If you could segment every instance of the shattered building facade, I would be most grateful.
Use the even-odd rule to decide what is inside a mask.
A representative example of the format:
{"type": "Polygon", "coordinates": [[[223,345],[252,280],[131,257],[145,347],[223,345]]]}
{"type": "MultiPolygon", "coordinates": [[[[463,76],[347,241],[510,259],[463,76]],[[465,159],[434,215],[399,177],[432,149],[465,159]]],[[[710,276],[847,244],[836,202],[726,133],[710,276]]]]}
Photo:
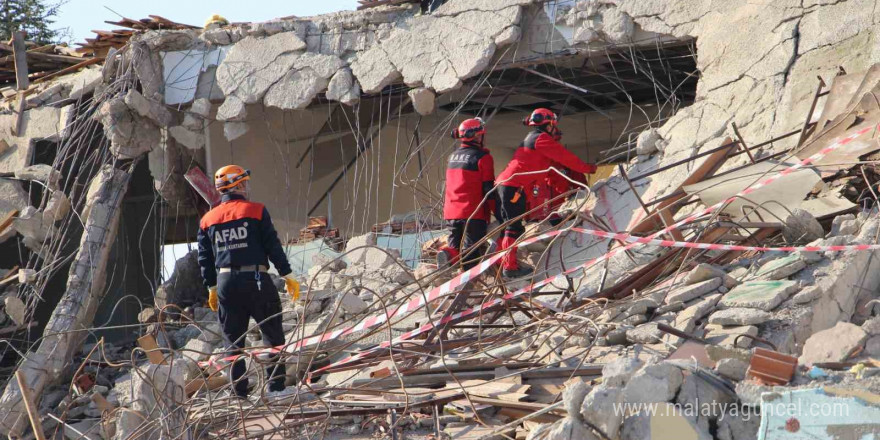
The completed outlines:
{"type": "MultiPolygon", "coordinates": [[[[677,438],[855,438],[880,432],[880,307],[878,161],[880,14],[870,0],[747,2],[655,0],[448,0],[427,9],[413,2],[381,1],[357,11],[198,28],[163,21],[124,22],[132,29],[119,44],[92,45],[93,53],[47,79],[8,92],[0,110],[0,204],[3,290],[0,432],[18,438],[204,438],[217,436],[319,438],[324,434],[368,439],[370,430],[416,438],[655,439],[658,423],[675,430],[677,438]],[[193,243],[198,221],[214,197],[203,176],[230,162],[252,170],[252,197],[269,207],[304,289],[300,300],[284,302],[285,354],[293,398],[243,408],[213,396],[228,383],[217,315],[208,309],[192,252],[181,256],[170,275],[161,270],[164,245],[193,243]],[[448,133],[462,118],[480,116],[487,122],[487,144],[500,171],[524,136],[521,118],[538,106],[558,112],[566,146],[582,159],[601,164],[599,176],[565,202],[562,224],[532,223],[520,255],[539,269],[529,282],[504,283],[488,264],[464,278],[429,264],[432,242],[444,239],[440,217],[448,133]],[[810,420],[759,413],[778,401],[843,402],[849,416],[810,420]],[[679,408],[716,401],[724,413],[687,415],[679,408]],[[617,413],[620,404],[658,404],[663,417],[637,409],[617,413]]],[[[261,382],[259,337],[250,339],[249,373],[261,382]]],[[[40,56],[28,50],[27,61],[38,68],[40,56]]]]}

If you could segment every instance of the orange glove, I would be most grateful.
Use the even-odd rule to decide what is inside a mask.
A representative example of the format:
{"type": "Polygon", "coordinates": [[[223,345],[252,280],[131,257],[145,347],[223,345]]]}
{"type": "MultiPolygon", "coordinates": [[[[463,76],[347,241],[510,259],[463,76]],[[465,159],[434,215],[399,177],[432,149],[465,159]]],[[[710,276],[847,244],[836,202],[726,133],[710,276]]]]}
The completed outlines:
{"type": "Polygon", "coordinates": [[[286,289],[292,300],[295,301],[299,298],[300,294],[300,285],[296,279],[294,278],[292,274],[290,274],[284,277],[286,289]]]}
{"type": "Polygon", "coordinates": [[[209,307],[212,311],[217,312],[219,308],[219,300],[217,294],[217,288],[218,287],[214,286],[209,288],[209,296],[208,303],[209,307]]]}

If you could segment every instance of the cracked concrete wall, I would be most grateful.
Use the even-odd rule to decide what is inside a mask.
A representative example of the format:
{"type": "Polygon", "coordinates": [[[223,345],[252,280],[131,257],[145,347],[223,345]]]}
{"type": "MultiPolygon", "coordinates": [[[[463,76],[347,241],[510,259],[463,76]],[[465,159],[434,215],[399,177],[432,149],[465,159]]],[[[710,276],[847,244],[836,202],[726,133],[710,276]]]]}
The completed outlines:
{"type": "MultiPolygon", "coordinates": [[[[614,7],[629,16],[640,30],[696,40],[698,68],[701,74],[694,104],[679,111],[657,130],[667,144],[662,154],[639,157],[628,169],[628,174],[637,174],[693,155],[703,150],[719,146],[726,136],[734,137],[730,123],[736,123],[747,143],[755,144],[802,127],[820,76],[829,84],[840,66],[851,72],[864,71],[880,60],[880,13],[872,0],[799,1],[785,0],[767,4],[735,2],[672,0],[613,0],[604,4],[603,8],[614,7]]],[[[704,159],[699,160],[652,176],[647,184],[637,189],[644,200],[662,196],[674,190],[704,159]]],[[[614,219],[622,230],[644,216],[632,194],[616,171],[606,183],[624,190],[614,204],[613,211],[622,213],[614,219]]],[[[793,146],[797,137],[774,143],[764,151],[778,151],[793,146]]],[[[745,164],[748,158],[742,155],[729,161],[723,169],[745,164]]],[[[598,2],[586,1],[577,3],[596,8],[598,2]]],[[[593,293],[589,287],[584,287],[581,296],[593,293]]],[[[823,103],[821,99],[815,113],[820,113],[823,103]]],[[[635,265],[621,261],[629,269],[635,265]]],[[[583,26],[591,26],[587,19],[583,26]]]]}

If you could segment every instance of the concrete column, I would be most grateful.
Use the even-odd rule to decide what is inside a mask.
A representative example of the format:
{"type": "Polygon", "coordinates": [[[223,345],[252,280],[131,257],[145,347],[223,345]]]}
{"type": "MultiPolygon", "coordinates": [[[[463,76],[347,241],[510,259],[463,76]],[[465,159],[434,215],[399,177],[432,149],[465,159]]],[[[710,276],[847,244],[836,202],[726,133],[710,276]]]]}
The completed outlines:
{"type": "MultiPolygon", "coordinates": [[[[38,403],[43,389],[63,377],[63,373],[80,347],[87,333],[74,331],[91,326],[104,289],[110,248],[115,239],[119,223],[122,201],[129,184],[130,174],[106,164],[91,183],[85,205],[89,209],[79,250],[69,272],[66,292],[52,314],[44,333],[45,337],[36,352],[29,353],[20,368],[25,373],[29,387],[33,389],[34,398],[38,403]]],[[[20,436],[29,422],[23,404],[19,387],[14,381],[10,381],[0,399],[0,434],[20,436]]]]}

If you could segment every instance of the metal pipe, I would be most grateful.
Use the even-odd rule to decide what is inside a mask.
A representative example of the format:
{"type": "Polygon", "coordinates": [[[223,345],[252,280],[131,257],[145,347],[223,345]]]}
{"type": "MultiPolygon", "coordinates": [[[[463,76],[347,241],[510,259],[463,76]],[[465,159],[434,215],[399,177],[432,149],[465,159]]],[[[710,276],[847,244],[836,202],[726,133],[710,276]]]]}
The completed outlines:
{"type": "Polygon", "coordinates": [[[756,163],[755,159],[739,131],[737,126],[735,122],[732,122],[732,127],[736,137],[737,137],[738,141],[742,148],[748,156],[752,164],[756,163]]]}
{"type": "Polygon", "coordinates": [[[816,91],[809,110],[803,127],[796,146],[800,146],[806,137],[806,133],[810,124],[811,119],[819,98],[822,90],[826,85],[824,81],[820,76],[816,76],[819,80],[819,85],[816,91]]]}

